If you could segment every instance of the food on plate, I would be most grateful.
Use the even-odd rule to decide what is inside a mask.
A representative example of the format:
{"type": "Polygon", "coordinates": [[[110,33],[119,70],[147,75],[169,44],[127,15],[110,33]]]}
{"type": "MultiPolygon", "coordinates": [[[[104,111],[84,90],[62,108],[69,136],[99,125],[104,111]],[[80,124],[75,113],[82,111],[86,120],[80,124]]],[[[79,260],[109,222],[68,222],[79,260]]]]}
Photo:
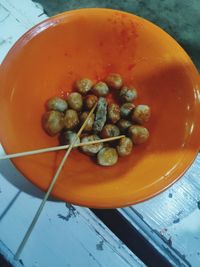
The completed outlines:
{"type": "Polygon", "coordinates": [[[72,110],[80,111],[82,109],[83,103],[83,99],[81,94],[76,92],[73,92],[69,94],[67,98],[67,102],[69,106],[69,108],[74,109],[72,110]]]}
{"type": "Polygon", "coordinates": [[[47,102],[47,109],[49,110],[53,110],[61,112],[64,112],[68,107],[67,102],[63,99],[59,97],[54,97],[50,99],[47,102]]]}
{"type": "Polygon", "coordinates": [[[97,83],[93,86],[92,91],[95,95],[101,97],[99,96],[104,96],[108,95],[109,91],[109,88],[105,82],[99,82],[97,83]]]}
{"type": "Polygon", "coordinates": [[[150,118],[151,114],[150,106],[141,104],[136,105],[132,102],[137,98],[139,92],[131,85],[123,85],[123,79],[121,75],[116,73],[111,73],[103,80],[98,80],[95,84],[88,78],[81,79],[75,82],[76,91],[70,92],[67,97],[66,101],[59,97],[53,97],[47,101],[47,111],[43,116],[42,120],[44,130],[51,136],[59,135],[60,145],[70,145],[76,137],[79,128],[85,121],[88,116],[90,111],[97,102],[97,105],[87,122],[80,138],[77,138],[76,145],[80,146],[80,151],[87,155],[91,156],[96,159],[97,164],[104,166],[114,166],[118,161],[118,157],[125,157],[130,155],[136,146],[145,143],[149,137],[149,132],[147,128],[143,126],[150,118]],[[123,135],[119,140],[109,140],[109,142],[101,142],[101,139],[113,138],[123,135]],[[82,144],[93,141],[95,143],[88,145],[82,144]],[[114,92],[114,97],[111,96],[114,92]]]}
{"type": "Polygon", "coordinates": [[[116,125],[112,124],[105,124],[101,132],[101,136],[102,138],[106,138],[118,136],[120,135],[120,131],[118,127],[116,125]]]}
{"type": "Polygon", "coordinates": [[[90,94],[88,95],[86,95],[84,101],[85,108],[88,110],[91,110],[98,100],[98,97],[94,95],[90,94]]]}
{"type": "Polygon", "coordinates": [[[132,113],[131,118],[132,116],[132,121],[136,123],[142,124],[148,121],[151,115],[151,111],[149,106],[147,105],[139,105],[137,106],[136,106],[132,113]]]}
{"type": "Polygon", "coordinates": [[[137,92],[135,88],[131,86],[132,87],[124,86],[123,86],[120,91],[120,99],[124,102],[131,102],[137,98],[137,92]]]}
{"type": "Polygon", "coordinates": [[[115,124],[118,120],[119,122],[120,116],[120,108],[118,104],[114,103],[110,103],[109,105],[108,103],[108,118],[110,121],[111,122],[115,124]]]}
{"type": "MultiPolygon", "coordinates": [[[[103,143],[95,143],[97,144],[86,145],[81,147],[82,152],[83,152],[88,155],[91,155],[92,156],[98,153],[103,147],[103,143]]],[[[81,138],[81,143],[83,143],[93,141],[100,140],[100,137],[94,134],[93,135],[83,136],[85,137],[81,138]]]]}
{"type": "MultiPolygon", "coordinates": [[[[88,120],[85,127],[83,131],[92,131],[94,122],[95,116],[93,113],[88,120]]],[[[87,117],[89,113],[88,111],[84,111],[84,112],[80,114],[80,120],[81,124],[83,124],[87,117]]]]}
{"type": "MultiPolygon", "coordinates": [[[[71,131],[67,130],[69,131],[62,131],[60,135],[60,141],[61,145],[70,145],[74,140],[75,137],[76,139],[76,132],[71,131]]],[[[78,136],[77,139],[75,143],[76,145],[80,143],[80,139],[78,136]]]]}
{"type": "Polygon", "coordinates": [[[93,127],[94,132],[100,132],[102,129],[106,121],[107,113],[107,102],[105,98],[101,97],[98,100],[98,102],[96,110],[95,119],[93,127]]]}
{"type": "Polygon", "coordinates": [[[119,140],[119,144],[117,145],[117,149],[118,155],[123,157],[126,156],[130,155],[132,151],[133,145],[133,143],[131,139],[127,137],[124,137],[119,140]]]}
{"type": "Polygon", "coordinates": [[[43,116],[42,120],[43,126],[46,132],[51,136],[53,136],[57,134],[63,129],[64,125],[64,118],[63,113],[62,113],[58,111],[47,111],[43,116]]]}
{"type": "Polygon", "coordinates": [[[137,125],[134,125],[130,126],[130,127],[128,131],[130,137],[133,143],[137,145],[146,142],[149,137],[149,133],[148,129],[142,126],[137,125]]]}
{"type": "Polygon", "coordinates": [[[72,109],[68,109],[65,113],[64,120],[64,126],[67,130],[71,130],[75,129],[78,125],[79,123],[79,119],[77,111],[76,111],[72,109]]]}
{"type": "Polygon", "coordinates": [[[109,88],[113,89],[117,89],[118,90],[122,87],[123,83],[123,79],[121,75],[116,73],[112,73],[110,74],[106,77],[105,81],[109,88]]]}
{"type": "Polygon", "coordinates": [[[118,156],[117,151],[115,148],[110,147],[107,147],[103,148],[98,152],[97,157],[97,161],[99,165],[106,166],[112,166],[116,164],[118,160],[118,156]]]}
{"type": "Polygon", "coordinates": [[[84,95],[88,93],[92,88],[93,84],[92,80],[91,80],[87,78],[82,78],[84,79],[77,80],[75,84],[75,88],[79,91],[78,92],[84,95]]]}
{"type": "Polygon", "coordinates": [[[125,119],[120,119],[117,123],[118,128],[119,128],[122,133],[126,132],[128,129],[132,124],[131,122],[125,119]]]}
{"type": "Polygon", "coordinates": [[[132,111],[135,107],[136,106],[132,103],[125,103],[121,105],[120,109],[120,113],[122,118],[126,118],[130,116],[132,111]]]}

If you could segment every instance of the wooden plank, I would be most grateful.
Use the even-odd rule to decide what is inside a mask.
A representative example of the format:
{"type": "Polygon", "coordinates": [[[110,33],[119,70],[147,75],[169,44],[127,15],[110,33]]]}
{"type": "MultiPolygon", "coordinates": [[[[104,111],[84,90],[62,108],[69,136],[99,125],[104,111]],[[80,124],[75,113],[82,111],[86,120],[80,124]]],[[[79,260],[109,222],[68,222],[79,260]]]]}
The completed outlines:
{"type": "Polygon", "coordinates": [[[135,227],[153,244],[160,252],[174,264],[173,266],[200,266],[200,206],[200,156],[199,154],[195,161],[182,178],[166,191],[149,200],[131,207],[119,210],[129,221],[135,227]]]}
{"type": "MultiPolygon", "coordinates": [[[[73,266],[80,267],[84,266],[98,267],[103,266],[127,267],[132,266],[137,267],[145,266],[99,219],[86,208],[75,207],[62,202],[52,200],[47,202],[44,211],[29,240],[21,256],[20,262],[13,261],[13,254],[16,250],[40,203],[43,193],[28,182],[15,168],[9,161],[1,161],[0,166],[0,252],[13,266],[18,267],[24,266],[29,267],[54,267],[73,266]]],[[[41,7],[31,1],[25,0],[0,0],[0,60],[1,62],[10,48],[19,37],[27,30],[35,24],[46,18],[41,7]]],[[[0,148],[0,153],[3,154],[2,148],[0,148]]]]}

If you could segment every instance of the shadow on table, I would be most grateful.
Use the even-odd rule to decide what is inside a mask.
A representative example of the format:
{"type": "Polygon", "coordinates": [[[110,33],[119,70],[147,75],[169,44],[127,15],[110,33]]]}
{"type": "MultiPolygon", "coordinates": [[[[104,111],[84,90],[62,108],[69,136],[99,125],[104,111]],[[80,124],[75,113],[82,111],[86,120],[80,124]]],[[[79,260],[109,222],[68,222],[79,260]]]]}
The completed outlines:
{"type": "MultiPolygon", "coordinates": [[[[2,219],[7,213],[20,195],[23,192],[32,196],[36,198],[43,199],[44,195],[44,192],[43,192],[35,186],[28,181],[14,166],[10,160],[4,160],[0,161],[0,174],[11,184],[15,187],[19,189],[2,213],[0,215],[0,222],[2,219]]],[[[60,201],[50,196],[49,200],[54,201],[60,201]]]]}
{"type": "MultiPolygon", "coordinates": [[[[19,189],[19,193],[24,192],[34,197],[42,199],[44,196],[44,192],[39,189],[25,178],[15,167],[10,160],[4,160],[0,161],[0,174],[2,174],[6,180],[10,183],[15,187],[19,189]]],[[[48,198],[52,201],[59,201],[55,198],[52,197],[48,198]]]]}

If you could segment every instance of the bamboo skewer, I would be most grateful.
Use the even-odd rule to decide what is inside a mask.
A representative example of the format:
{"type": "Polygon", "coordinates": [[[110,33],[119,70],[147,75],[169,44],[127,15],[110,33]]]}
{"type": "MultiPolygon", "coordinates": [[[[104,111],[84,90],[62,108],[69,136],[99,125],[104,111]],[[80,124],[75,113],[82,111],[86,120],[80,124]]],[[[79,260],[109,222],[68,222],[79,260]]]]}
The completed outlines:
{"type": "Polygon", "coordinates": [[[46,193],[35,215],[24,237],[22,241],[17,250],[16,254],[14,255],[14,259],[17,260],[18,260],[21,253],[35,225],[36,224],[39,217],[48,198],[55,184],[64,165],[64,164],[68,157],[76,142],[78,137],[79,137],[87,123],[90,117],[93,113],[97,105],[97,103],[96,103],[88,115],[86,119],[78,132],[70,145],[58,168],[52,180],[47,192],[46,193]]]}
{"type": "MultiPolygon", "coordinates": [[[[66,149],[70,147],[70,145],[64,145],[62,146],[58,146],[46,148],[29,151],[17,153],[6,155],[0,156],[0,160],[15,158],[20,157],[33,155],[42,153],[49,152],[57,151],[66,149]]],[[[112,137],[98,140],[86,142],[84,143],[75,144],[73,147],[79,147],[87,145],[89,145],[106,142],[117,140],[122,138],[126,136],[124,135],[119,135],[121,136],[112,137]]]]}

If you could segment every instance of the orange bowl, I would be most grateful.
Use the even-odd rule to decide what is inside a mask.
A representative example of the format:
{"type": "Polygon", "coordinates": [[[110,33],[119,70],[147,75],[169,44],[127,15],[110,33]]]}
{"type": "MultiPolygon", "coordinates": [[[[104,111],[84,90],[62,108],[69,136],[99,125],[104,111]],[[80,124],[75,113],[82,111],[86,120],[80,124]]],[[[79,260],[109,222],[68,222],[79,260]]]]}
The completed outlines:
{"type": "MultiPolygon", "coordinates": [[[[117,165],[109,168],[99,166],[93,163],[90,158],[77,151],[73,151],[62,172],[53,191],[53,195],[63,200],[80,205],[101,208],[112,208],[130,205],[144,200],[162,191],[178,179],[192,163],[199,149],[200,123],[200,85],[197,71],[189,57],[174,39],[157,26],[139,17],[119,11],[106,9],[82,9],[64,13],[48,19],[34,27],[21,37],[7,55],[0,68],[0,119],[1,123],[0,134],[1,141],[7,153],[11,153],[58,145],[58,139],[47,136],[41,126],[41,117],[45,110],[44,104],[50,97],[64,94],[71,90],[73,82],[80,77],[88,77],[94,80],[102,79],[110,72],[120,73],[124,78],[127,84],[132,84],[138,89],[139,95],[137,102],[147,104],[152,107],[152,117],[147,126],[151,135],[149,141],[145,144],[134,148],[132,155],[128,157],[120,159],[117,165]]],[[[32,182],[42,189],[46,190],[59,163],[64,154],[64,151],[13,159],[15,166],[32,182]]]]}

